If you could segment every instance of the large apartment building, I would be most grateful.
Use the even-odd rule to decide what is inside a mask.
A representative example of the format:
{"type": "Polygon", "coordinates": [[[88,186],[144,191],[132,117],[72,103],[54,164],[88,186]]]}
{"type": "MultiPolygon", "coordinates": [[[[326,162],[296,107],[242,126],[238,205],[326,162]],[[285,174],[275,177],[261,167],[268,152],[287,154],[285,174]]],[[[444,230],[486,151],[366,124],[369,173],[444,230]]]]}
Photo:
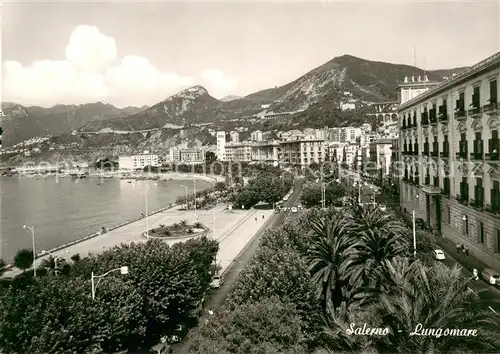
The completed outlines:
{"type": "Polygon", "coordinates": [[[399,145],[401,160],[399,175],[400,179],[401,206],[408,212],[415,210],[417,217],[422,218],[432,227],[454,242],[468,245],[475,255],[494,268],[500,268],[500,189],[499,100],[498,93],[500,78],[500,52],[477,64],[462,74],[457,75],[405,102],[399,108],[399,122],[400,126],[399,145]]]}
{"type": "Polygon", "coordinates": [[[146,151],[142,154],[130,156],[119,156],[119,169],[130,170],[142,169],[147,166],[155,167],[159,166],[159,160],[158,155],[154,154],[150,154],[150,153],[146,151]]]}

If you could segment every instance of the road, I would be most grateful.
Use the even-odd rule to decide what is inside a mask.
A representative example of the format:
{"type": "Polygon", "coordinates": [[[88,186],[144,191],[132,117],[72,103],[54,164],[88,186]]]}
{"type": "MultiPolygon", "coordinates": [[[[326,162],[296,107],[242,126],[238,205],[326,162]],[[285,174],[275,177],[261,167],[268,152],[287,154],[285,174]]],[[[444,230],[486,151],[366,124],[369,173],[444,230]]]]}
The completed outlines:
{"type": "MultiPolygon", "coordinates": [[[[250,210],[246,211],[238,210],[230,211],[225,209],[221,204],[213,210],[183,211],[174,208],[152,215],[148,216],[148,225],[149,229],[157,227],[161,224],[169,225],[186,219],[190,223],[199,221],[212,230],[209,236],[218,240],[220,244],[218,258],[222,267],[227,267],[230,262],[245,245],[259,227],[265,222],[266,218],[262,219],[260,213],[257,222],[249,217],[257,212],[250,210]],[[213,233],[213,222],[215,218],[216,226],[215,236],[213,233]],[[238,229],[238,233],[231,232],[238,229]]],[[[148,240],[140,235],[146,231],[146,219],[141,219],[137,221],[95,237],[54,252],[54,256],[68,259],[73,255],[78,253],[82,258],[91,253],[99,253],[122,243],[126,244],[144,242],[148,240]]],[[[15,268],[3,274],[7,277],[14,277],[22,272],[15,268]]],[[[184,239],[168,239],[169,244],[188,240],[184,239]]],[[[35,261],[37,266],[48,256],[42,256],[35,261]]],[[[272,211],[265,211],[267,217],[272,211]]]]}
{"type": "MultiPolygon", "coordinates": [[[[288,216],[290,216],[291,210],[272,215],[266,222],[265,222],[252,239],[243,250],[235,259],[224,274],[224,283],[222,287],[213,292],[209,299],[206,300],[205,309],[215,309],[221,306],[231,291],[240,273],[249,263],[258,248],[260,240],[266,230],[280,227],[288,216]]],[[[196,336],[199,327],[194,327],[185,341],[173,346],[173,353],[180,354],[187,354],[192,344],[191,338],[196,336]]],[[[301,181],[297,181],[294,187],[294,191],[288,200],[282,204],[285,206],[291,206],[296,205],[300,192],[301,181]]],[[[207,313],[199,319],[202,324],[209,315],[207,313]]]]}
{"type": "MultiPolygon", "coordinates": [[[[446,259],[442,262],[449,267],[452,267],[456,264],[460,264],[463,269],[462,273],[467,277],[472,277],[472,271],[475,267],[480,272],[483,268],[487,268],[484,264],[471,255],[470,256],[458,255],[456,251],[456,246],[452,242],[441,237],[437,237],[436,240],[437,245],[446,254],[446,259]]],[[[470,290],[476,293],[479,293],[480,298],[484,300],[484,307],[496,313],[500,316],[500,288],[488,284],[481,279],[480,279],[470,284],[470,290]]],[[[382,194],[377,195],[377,201],[393,207],[394,205],[386,195],[382,194]]],[[[402,218],[410,225],[411,223],[408,216],[402,218]]]]}

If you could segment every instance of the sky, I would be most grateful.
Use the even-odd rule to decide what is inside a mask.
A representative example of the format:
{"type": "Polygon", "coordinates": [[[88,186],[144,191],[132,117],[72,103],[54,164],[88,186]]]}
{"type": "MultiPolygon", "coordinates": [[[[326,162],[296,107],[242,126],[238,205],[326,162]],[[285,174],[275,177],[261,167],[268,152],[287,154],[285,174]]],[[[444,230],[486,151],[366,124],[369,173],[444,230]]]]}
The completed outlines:
{"type": "Polygon", "coordinates": [[[118,107],[152,105],[189,86],[202,85],[216,98],[231,95],[243,96],[264,89],[286,84],[337,56],[348,54],[371,60],[414,65],[414,46],[416,47],[416,66],[430,70],[472,65],[500,50],[500,1],[460,1],[338,2],[334,0],[240,2],[236,1],[178,2],[159,1],[155,2],[12,2],[6,1],[2,7],[1,92],[3,101],[48,107],[58,104],[78,104],[101,101],[118,107]]]}

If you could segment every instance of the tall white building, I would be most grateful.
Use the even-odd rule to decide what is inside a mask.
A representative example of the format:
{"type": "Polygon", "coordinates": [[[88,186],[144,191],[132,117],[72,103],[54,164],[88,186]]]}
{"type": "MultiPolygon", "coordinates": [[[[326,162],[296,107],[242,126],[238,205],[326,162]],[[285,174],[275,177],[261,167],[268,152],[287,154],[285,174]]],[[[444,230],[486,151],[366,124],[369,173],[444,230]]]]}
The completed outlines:
{"type": "Polygon", "coordinates": [[[150,154],[149,152],[145,152],[141,154],[130,156],[119,156],[119,169],[129,170],[142,169],[147,166],[155,167],[159,166],[159,160],[158,155],[154,154],[150,154]]]}
{"type": "Polygon", "coordinates": [[[238,131],[233,131],[231,132],[230,133],[230,141],[234,143],[236,143],[240,142],[240,138],[239,133],[238,131]]]}
{"type": "Polygon", "coordinates": [[[263,139],[263,135],[262,131],[258,130],[251,133],[251,140],[254,141],[262,141],[263,139]]]}
{"type": "Polygon", "coordinates": [[[226,135],[225,131],[217,131],[216,139],[217,143],[217,148],[216,153],[217,159],[221,161],[225,161],[226,157],[226,135]]]}

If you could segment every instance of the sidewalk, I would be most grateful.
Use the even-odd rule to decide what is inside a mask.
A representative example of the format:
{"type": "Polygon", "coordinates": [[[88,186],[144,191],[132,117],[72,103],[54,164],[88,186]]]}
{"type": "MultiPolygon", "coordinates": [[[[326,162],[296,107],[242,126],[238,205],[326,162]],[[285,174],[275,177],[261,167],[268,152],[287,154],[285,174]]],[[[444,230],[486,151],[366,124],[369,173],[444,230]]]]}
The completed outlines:
{"type": "MultiPolygon", "coordinates": [[[[457,252],[455,243],[447,239],[438,236],[436,239],[436,243],[441,247],[443,251],[453,256],[453,258],[465,268],[472,272],[473,269],[477,269],[480,273],[483,269],[488,268],[492,268],[473,256],[472,252],[469,252],[469,255],[467,257],[463,252],[457,253],[457,252]]],[[[500,273],[500,270],[496,269],[495,270],[500,273]]]]}

